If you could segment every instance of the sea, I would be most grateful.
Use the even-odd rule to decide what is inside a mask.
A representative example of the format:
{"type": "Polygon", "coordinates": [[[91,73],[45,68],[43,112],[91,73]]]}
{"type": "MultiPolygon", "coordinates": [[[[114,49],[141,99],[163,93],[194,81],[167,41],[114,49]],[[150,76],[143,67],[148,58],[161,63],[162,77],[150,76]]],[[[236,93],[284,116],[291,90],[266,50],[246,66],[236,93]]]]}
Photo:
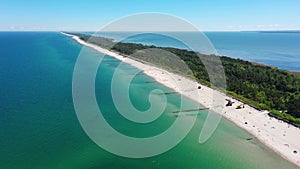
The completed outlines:
{"type": "MultiPolygon", "coordinates": [[[[71,38],[56,32],[0,32],[0,160],[0,168],[5,169],[141,169],[169,168],[204,169],[222,169],[226,168],[235,169],[293,169],[298,167],[279,156],[248,133],[227,120],[223,118],[210,139],[202,145],[197,141],[208,112],[204,111],[199,112],[195,124],[187,136],[172,149],[156,156],[145,158],[128,158],[119,156],[105,150],[93,142],[82,128],[75,112],[72,95],[72,84],[73,72],[76,61],[83,47],[71,38]]],[[[87,69],[100,58],[109,62],[100,64],[95,79],[95,94],[99,106],[105,119],[118,131],[132,137],[151,137],[163,132],[169,128],[176,118],[171,112],[180,108],[180,96],[176,94],[166,95],[167,104],[161,116],[156,120],[150,123],[143,124],[130,121],[121,116],[115,106],[111,93],[111,81],[114,72],[120,62],[109,56],[104,56],[92,49],[86,47],[83,55],[87,58],[86,65],[87,69]]],[[[239,41],[245,42],[247,38],[256,39],[261,35],[265,37],[274,36],[273,39],[282,39],[275,36],[285,37],[279,42],[271,42],[281,44],[283,48],[266,46],[268,55],[264,55],[264,60],[273,65],[280,64],[286,69],[297,70],[297,65],[293,65],[293,59],[299,60],[299,50],[294,43],[299,42],[299,34],[271,34],[247,33],[246,38],[239,41]],[[276,57],[290,58],[282,60],[286,63],[289,59],[292,64],[285,65],[276,61],[276,57]],[[272,50],[276,55],[272,58],[267,58],[272,50]]],[[[133,105],[140,110],[146,110],[149,106],[148,95],[154,88],[169,93],[169,89],[157,83],[145,83],[154,80],[147,76],[142,74],[133,78],[129,94],[133,105]]],[[[221,38],[222,43],[227,43],[228,39],[239,39],[241,33],[221,33],[220,36],[214,35],[213,42],[221,38]]],[[[133,69],[129,64],[121,68],[122,72],[130,74],[133,69]]],[[[229,48],[239,43],[223,45],[223,52],[230,54],[229,48]]],[[[236,47],[231,54],[233,55],[240,50],[246,51],[246,43],[243,48],[236,47]]],[[[249,43],[248,52],[249,56],[254,50],[253,43],[249,43]]],[[[261,53],[257,53],[252,60],[258,59],[261,53]]],[[[263,48],[264,41],[255,45],[263,48]]],[[[127,85],[120,81],[118,86],[127,85]]],[[[191,100],[190,104],[194,104],[191,100]]]]}

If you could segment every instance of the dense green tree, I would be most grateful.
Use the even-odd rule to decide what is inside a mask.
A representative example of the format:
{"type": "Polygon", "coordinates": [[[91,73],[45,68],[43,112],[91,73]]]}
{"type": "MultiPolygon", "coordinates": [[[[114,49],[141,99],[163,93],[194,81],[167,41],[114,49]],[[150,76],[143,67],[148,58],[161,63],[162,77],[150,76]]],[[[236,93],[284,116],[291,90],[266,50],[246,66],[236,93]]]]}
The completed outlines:
{"type": "Polygon", "coordinates": [[[291,115],[295,117],[300,118],[300,97],[296,98],[298,97],[293,96],[287,103],[288,111],[291,115]]]}

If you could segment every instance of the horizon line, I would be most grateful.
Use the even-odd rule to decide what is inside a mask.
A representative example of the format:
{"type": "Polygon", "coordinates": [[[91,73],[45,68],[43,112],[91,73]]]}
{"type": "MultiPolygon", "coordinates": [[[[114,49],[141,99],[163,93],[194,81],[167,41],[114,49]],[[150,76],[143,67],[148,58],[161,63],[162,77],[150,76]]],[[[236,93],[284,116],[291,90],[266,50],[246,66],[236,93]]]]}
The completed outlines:
{"type": "MultiPolygon", "coordinates": [[[[105,31],[87,30],[37,30],[31,29],[25,30],[27,29],[21,30],[3,29],[2,31],[0,28],[0,32],[199,32],[197,31],[186,31],[182,30],[174,31],[164,31],[166,30],[160,31],[143,30],[139,31],[137,30],[129,31],[128,30],[122,31],[105,31]]],[[[256,29],[258,30],[198,30],[201,32],[268,32],[270,31],[275,32],[292,31],[300,31],[300,29],[271,29],[267,30],[261,29],[263,30],[256,29]]]]}

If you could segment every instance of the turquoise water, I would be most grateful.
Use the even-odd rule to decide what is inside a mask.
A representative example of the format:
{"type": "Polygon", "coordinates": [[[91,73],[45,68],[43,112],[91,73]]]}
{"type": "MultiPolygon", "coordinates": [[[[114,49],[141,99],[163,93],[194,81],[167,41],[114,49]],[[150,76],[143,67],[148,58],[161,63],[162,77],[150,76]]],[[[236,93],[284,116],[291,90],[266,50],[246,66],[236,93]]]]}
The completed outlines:
{"type": "MultiPolygon", "coordinates": [[[[240,58],[248,61],[252,61],[262,63],[268,65],[275,66],[279,68],[294,71],[300,71],[300,47],[299,49],[300,41],[300,31],[287,31],[285,32],[204,32],[204,33],[212,43],[215,47],[217,51],[220,55],[228,56],[234,58],[240,58]]],[[[151,34],[144,34],[142,35],[130,37],[123,41],[129,42],[140,43],[151,45],[165,46],[169,46],[179,48],[188,48],[181,43],[173,40],[170,38],[162,38],[160,34],[155,35],[151,34]]],[[[116,39],[121,39],[127,36],[133,34],[126,32],[113,32],[105,33],[101,32],[103,33],[98,33],[99,35],[116,39]]],[[[173,34],[180,34],[185,37],[194,37],[196,33],[190,32],[183,32],[179,33],[177,32],[173,34]]]]}
{"type": "MultiPolygon", "coordinates": [[[[186,138],[174,148],[167,152],[158,156],[142,159],[131,159],[116,156],[104,150],[91,141],[80,126],[74,110],[72,99],[72,76],[75,63],[82,46],[70,38],[55,32],[0,32],[0,83],[1,87],[0,94],[0,148],[0,168],[7,169],[30,169],[34,168],[41,169],[93,169],[126,168],[130,169],[147,168],[199,168],[262,169],[290,169],[297,167],[283,159],[255,139],[247,141],[251,136],[228,121],[223,119],[212,137],[204,144],[198,144],[198,138],[207,112],[201,112],[193,128],[186,138]]],[[[159,119],[152,123],[143,125],[127,121],[119,115],[113,104],[110,93],[110,79],[117,64],[102,63],[100,67],[96,78],[96,94],[99,104],[104,116],[115,129],[130,136],[141,137],[152,136],[162,132],[171,125],[175,118],[170,112],[179,108],[179,95],[168,95],[168,104],[164,114],[159,119]]],[[[130,96],[134,105],[141,110],[148,108],[147,96],[152,89],[160,89],[166,92],[171,90],[155,83],[144,84],[151,78],[144,76],[137,76],[132,83],[130,90],[130,96]]],[[[86,56],[91,64],[101,56],[93,50],[88,50],[86,56]]],[[[133,67],[125,66],[124,71],[130,73],[133,67]]],[[[113,58],[106,56],[103,60],[114,60],[113,58]]]]}

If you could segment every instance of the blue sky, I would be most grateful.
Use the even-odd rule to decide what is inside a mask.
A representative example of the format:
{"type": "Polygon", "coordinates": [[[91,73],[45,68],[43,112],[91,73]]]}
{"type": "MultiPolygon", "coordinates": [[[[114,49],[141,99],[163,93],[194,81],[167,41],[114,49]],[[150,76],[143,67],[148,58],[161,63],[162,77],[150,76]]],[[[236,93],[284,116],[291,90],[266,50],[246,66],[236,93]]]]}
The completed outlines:
{"type": "Polygon", "coordinates": [[[97,30],[102,26],[121,17],[137,13],[148,12],[160,12],[177,16],[185,19],[193,24],[202,30],[215,30],[219,31],[226,30],[296,30],[300,30],[300,0],[104,0],[50,0],[46,1],[40,0],[0,0],[0,30],[76,30],[80,31],[91,30],[97,30]]]}

